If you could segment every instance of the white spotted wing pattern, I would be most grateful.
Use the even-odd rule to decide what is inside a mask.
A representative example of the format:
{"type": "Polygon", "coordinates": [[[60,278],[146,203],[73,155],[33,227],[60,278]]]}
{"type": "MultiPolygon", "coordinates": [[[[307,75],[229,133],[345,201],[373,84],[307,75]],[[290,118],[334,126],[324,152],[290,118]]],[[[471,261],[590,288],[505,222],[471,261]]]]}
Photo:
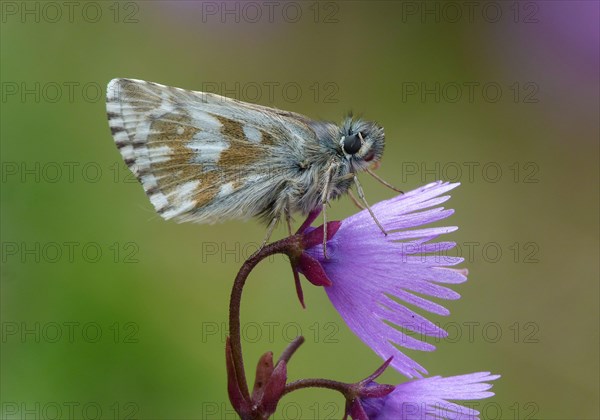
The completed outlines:
{"type": "Polygon", "coordinates": [[[115,142],[126,164],[142,185],[156,211],[165,219],[209,223],[233,218],[244,219],[259,215],[268,222],[298,212],[306,214],[347,192],[353,181],[358,182],[354,173],[381,159],[384,142],[383,129],[374,123],[348,118],[340,125],[328,122],[314,121],[299,114],[247,103],[215,94],[191,91],[133,79],[112,79],[107,88],[107,112],[109,124],[115,142]]]}

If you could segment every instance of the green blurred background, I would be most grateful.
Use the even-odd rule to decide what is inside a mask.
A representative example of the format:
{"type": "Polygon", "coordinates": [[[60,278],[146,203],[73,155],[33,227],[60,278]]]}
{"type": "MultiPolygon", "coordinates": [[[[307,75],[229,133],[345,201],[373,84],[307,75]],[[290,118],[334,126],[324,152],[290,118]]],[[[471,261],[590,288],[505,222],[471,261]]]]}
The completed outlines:
{"type": "MultiPolygon", "coordinates": [[[[437,179],[462,182],[448,205],[457,211],[448,222],[461,228],[450,237],[460,244],[470,281],[454,288],[464,297],[448,304],[451,317],[429,317],[447,328],[451,336],[432,353],[410,353],[433,374],[452,375],[487,370],[503,375],[494,385],[495,398],[478,403],[484,418],[598,418],[599,367],[598,212],[598,2],[282,2],[237,4],[233,2],[1,2],[1,138],[2,166],[1,401],[3,418],[235,418],[226,396],[224,353],[228,299],[234,274],[264,235],[265,227],[257,222],[230,221],[216,225],[177,225],[156,216],[141,187],[130,177],[110,136],[105,114],[104,87],[114,77],[138,78],[195,90],[207,90],[336,122],[350,109],[384,125],[388,142],[379,175],[407,191],[437,179]]],[[[267,349],[279,353],[299,330],[308,338],[289,366],[290,379],[315,376],[354,381],[373,371],[381,361],[349,331],[320,288],[305,286],[307,310],[297,303],[289,266],[283,258],[274,258],[256,268],[245,291],[242,310],[245,359],[252,382],[255,361],[267,349]]],[[[276,418],[342,418],[343,402],[334,392],[304,390],[282,399],[276,418]]],[[[371,203],[393,196],[391,192],[364,175],[362,182],[371,203]]],[[[339,219],[356,211],[347,198],[333,204],[332,216],[339,219]]],[[[403,376],[389,370],[383,378],[392,384],[404,381],[403,376]]]]}

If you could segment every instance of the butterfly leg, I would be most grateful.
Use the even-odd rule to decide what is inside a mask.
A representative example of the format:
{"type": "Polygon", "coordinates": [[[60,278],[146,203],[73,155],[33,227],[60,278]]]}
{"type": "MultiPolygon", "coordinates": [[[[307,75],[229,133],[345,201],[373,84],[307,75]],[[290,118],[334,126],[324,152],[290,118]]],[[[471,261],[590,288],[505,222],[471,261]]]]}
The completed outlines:
{"type": "MultiPolygon", "coordinates": [[[[252,254],[251,258],[255,255],[261,250],[263,249],[268,242],[275,228],[281,217],[282,216],[278,215],[273,217],[267,228],[267,231],[264,239],[261,245],[256,252],[252,254]]],[[[278,214],[284,213],[285,215],[287,225],[289,234],[289,236],[292,236],[291,218],[291,214],[289,208],[290,208],[289,204],[278,214]]]]}
{"type": "Polygon", "coordinates": [[[290,208],[289,203],[288,205],[284,211],[288,230],[288,235],[291,236],[292,236],[292,221],[291,214],[289,208],[290,208]]]}
{"type": "Polygon", "coordinates": [[[323,255],[324,259],[328,259],[327,254],[327,215],[326,217],[327,202],[323,202],[322,206],[323,218],[323,230],[324,228],[323,237],[323,255]]]}
{"type": "Polygon", "coordinates": [[[268,242],[273,232],[276,225],[279,220],[279,216],[275,216],[268,225],[266,234],[264,239],[262,243],[258,248],[248,259],[249,260],[255,257],[265,246],[268,242]]]}
{"type": "Polygon", "coordinates": [[[278,222],[280,218],[280,216],[275,216],[271,221],[268,226],[266,235],[260,247],[257,251],[258,252],[259,251],[266,245],[270,238],[274,230],[274,229],[278,222]]]}
{"type": "Polygon", "coordinates": [[[322,203],[323,223],[323,253],[324,259],[328,259],[327,254],[327,245],[326,247],[328,237],[327,236],[327,215],[326,213],[330,195],[329,189],[333,172],[336,167],[335,165],[331,165],[328,169],[325,174],[325,179],[324,186],[321,199],[322,203]]]}
{"type": "Polygon", "coordinates": [[[405,193],[401,190],[393,186],[374,173],[373,171],[368,168],[364,170],[378,181],[387,187],[393,190],[402,194],[404,194],[405,193]]]}
{"type": "Polygon", "coordinates": [[[348,194],[350,198],[354,205],[360,209],[360,210],[364,210],[365,208],[358,200],[354,195],[350,189],[348,190],[348,194]]]}
{"type": "Polygon", "coordinates": [[[363,190],[361,185],[358,180],[358,179],[355,175],[354,177],[354,181],[357,187],[357,191],[360,198],[373,219],[382,232],[383,234],[387,236],[387,232],[376,217],[365,198],[363,190]]]}
{"type": "Polygon", "coordinates": [[[292,213],[290,210],[291,207],[290,202],[290,198],[288,197],[285,202],[285,206],[282,211],[285,216],[285,223],[287,224],[288,230],[288,236],[292,236],[293,235],[292,230],[292,213]]]}

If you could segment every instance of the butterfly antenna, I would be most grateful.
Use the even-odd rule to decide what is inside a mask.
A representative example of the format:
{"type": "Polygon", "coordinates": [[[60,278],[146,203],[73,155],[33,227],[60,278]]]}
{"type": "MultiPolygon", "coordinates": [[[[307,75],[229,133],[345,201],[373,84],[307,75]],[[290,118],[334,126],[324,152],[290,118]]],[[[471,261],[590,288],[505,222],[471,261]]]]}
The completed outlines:
{"type": "Polygon", "coordinates": [[[405,193],[401,190],[393,186],[374,173],[373,171],[368,168],[364,170],[382,184],[391,189],[402,194],[404,194],[405,193]]]}

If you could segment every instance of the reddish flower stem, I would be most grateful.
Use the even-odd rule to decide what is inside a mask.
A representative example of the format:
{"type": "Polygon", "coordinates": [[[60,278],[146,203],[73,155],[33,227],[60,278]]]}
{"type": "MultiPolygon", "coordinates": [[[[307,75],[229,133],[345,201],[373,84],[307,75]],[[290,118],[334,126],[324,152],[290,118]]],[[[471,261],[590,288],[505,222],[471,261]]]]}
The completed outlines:
{"type": "MultiPolygon", "coordinates": [[[[319,213],[313,211],[297,234],[267,245],[256,252],[243,264],[235,278],[230,296],[229,319],[229,344],[231,360],[235,374],[235,380],[245,402],[251,407],[253,403],[249,390],[245,372],[242,352],[240,318],[241,299],[244,286],[249,275],[259,262],[266,258],[275,254],[284,254],[289,257],[293,265],[300,257],[306,245],[303,232],[319,213]]],[[[299,389],[313,387],[330,389],[340,392],[349,401],[354,400],[360,390],[362,383],[350,384],[327,379],[319,379],[311,378],[298,380],[287,384],[283,390],[282,396],[299,389]]],[[[278,363],[283,362],[287,364],[295,352],[304,341],[304,337],[300,336],[290,343],[279,358],[278,363]]],[[[250,412],[241,414],[244,418],[253,419],[263,418],[259,412],[252,408],[250,412]]],[[[388,366],[390,359],[371,377],[377,377],[388,366]]]]}
{"type": "Polygon", "coordinates": [[[316,378],[312,378],[308,379],[303,379],[292,382],[286,385],[283,395],[285,395],[296,390],[306,388],[313,387],[330,389],[335,390],[341,393],[345,396],[348,396],[352,389],[354,385],[352,384],[345,383],[332,380],[316,378]]]}
{"type": "Polygon", "coordinates": [[[258,263],[269,256],[280,253],[292,256],[302,251],[302,235],[294,235],[289,237],[265,246],[250,257],[243,265],[240,269],[235,279],[230,297],[229,318],[229,326],[231,349],[233,362],[240,389],[245,399],[250,403],[250,396],[246,377],[244,367],[242,352],[240,320],[240,310],[242,293],[244,286],[249,274],[258,263]]]}

